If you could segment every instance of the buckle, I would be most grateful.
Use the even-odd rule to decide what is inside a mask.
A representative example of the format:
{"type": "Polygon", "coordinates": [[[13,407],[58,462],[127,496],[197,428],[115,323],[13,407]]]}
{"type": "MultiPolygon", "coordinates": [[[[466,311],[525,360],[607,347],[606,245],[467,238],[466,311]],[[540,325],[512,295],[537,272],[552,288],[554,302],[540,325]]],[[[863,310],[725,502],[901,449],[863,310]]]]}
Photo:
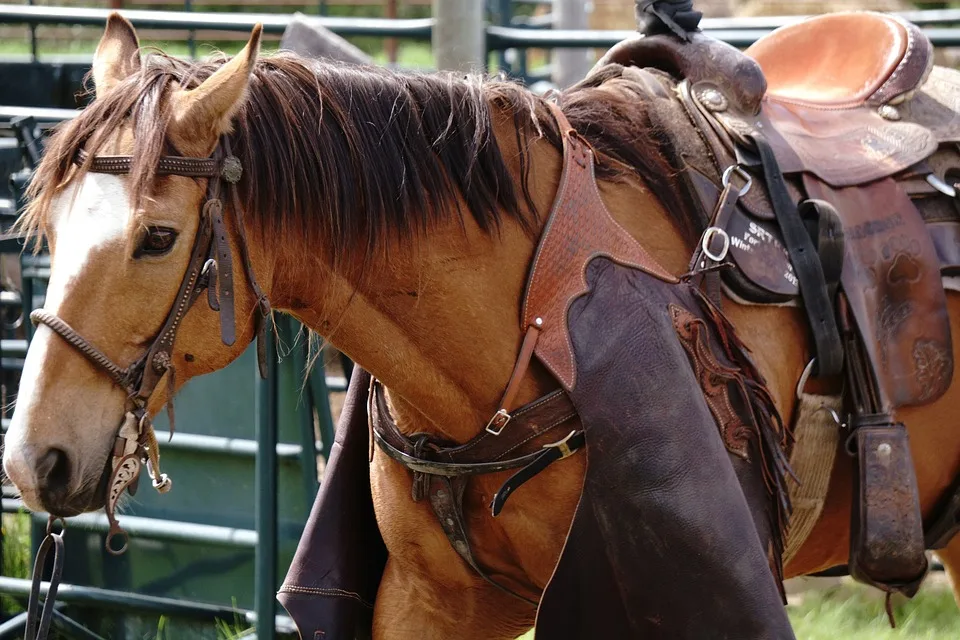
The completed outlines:
{"type": "Polygon", "coordinates": [[[724,188],[730,186],[732,176],[736,174],[740,179],[744,181],[744,185],[739,189],[738,196],[742,197],[748,193],[752,186],[752,176],[739,164],[729,165],[722,175],[721,182],[724,188]]]}
{"type": "Polygon", "coordinates": [[[499,436],[512,418],[511,414],[503,409],[499,409],[494,415],[485,427],[485,431],[495,436],[499,436]]]}
{"type": "Polygon", "coordinates": [[[731,241],[727,232],[723,229],[715,226],[711,226],[704,231],[701,241],[701,249],[706,256],[716,263],[721,263],[726,257],[730,249],[731,241]],[[714,238],[720,237],[722,244],[718,252],[713,251],[711,245],[714,238]]]}
{"type": "Polygon", "coordinates": [[[568,442],[576,433],[576,431],[572,431],[564,438],[557,442],[543,445],[544,450],[551,447],[559,449],[561,455],[560,459],[563,459],[572,455],[576,450],[571,449],[568,442]]]}

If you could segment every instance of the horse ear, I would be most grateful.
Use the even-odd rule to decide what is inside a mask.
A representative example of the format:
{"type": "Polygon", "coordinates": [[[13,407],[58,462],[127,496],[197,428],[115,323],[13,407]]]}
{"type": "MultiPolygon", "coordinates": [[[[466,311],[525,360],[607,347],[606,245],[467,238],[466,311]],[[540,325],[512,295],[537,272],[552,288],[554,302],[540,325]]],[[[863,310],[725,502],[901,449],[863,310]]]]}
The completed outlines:
{"type": "Polygon", "coordinates": [[[114,86],[139,70],[141,65],[138,37],[132,24],[117,12],[113,12],[109,15],[104,33],[94,55],[92,67],[92,72],[97,97],[102,97],[114,86]]]}
{"type": "Polygon", "coordinates": [[[249,83],[249,78],[258,57],[262,30],[262,25],[257,24],[253,29],[247,45],[239,53],[193,90],[178,90],[173,96],[173,117],[180,132],[204,138],[204,143],[213,141],[222,134],[231,131],[231,120],[242,105],[249,83]]]}

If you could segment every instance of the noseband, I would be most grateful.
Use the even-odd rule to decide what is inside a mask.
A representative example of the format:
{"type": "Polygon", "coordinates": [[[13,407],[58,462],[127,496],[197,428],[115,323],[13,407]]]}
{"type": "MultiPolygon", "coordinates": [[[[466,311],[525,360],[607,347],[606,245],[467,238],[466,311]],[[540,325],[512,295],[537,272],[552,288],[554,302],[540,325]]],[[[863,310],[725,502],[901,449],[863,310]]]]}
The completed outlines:
{"type": "MultiPolygon", "coordinates": [[[[248,282],[257,300],[256,326],[258,363],[261,377],[266,377],[265,343],[262,338],[270,305],[254,277],[246,239],[244,223],[236,186],[242,176],[241,162],[231,152],[229,140],[224,136],[210,158],[163,156],[159,159],[156,175],[209,178],[205,200],[200,212],[200,220],[189,263],[180,285],[177,297],[160,330],[146,353],[127,367],[121,367],[59,317],[43,309],[34,310],[30,315],[32,322],[45,324],[111,378],[128,396],[126,412],[114,444],[105,507],[110,526],[105,549],[114,554],[121,554],[127,549],[127,534],[119,525],[115,516],[115,507],[124,490],[135,493],[141,469],[145,464],[155,489],[164,494],[171,488],[171,480],[159,470],[159,447],[146,406],[162,378],[166,375],[167,407],[172,436],[174,425],[173,399],[176,378],[172,355],[177,332],[185,315],[206,289],[209,308],[219,312],[222,343],[233,345],[236,337],[232,257],[223,216],[222,191],[228,191],[236,220],[239,253],[248,282]],[[115,550],[111,545],[112,538],[119,534],[124,538],[123,546],[115,550]]],[[[73,161],[90,172],[116,175],[129,174],[134,162],[133,156],[90,156],[81,149],[73,161]]]]}

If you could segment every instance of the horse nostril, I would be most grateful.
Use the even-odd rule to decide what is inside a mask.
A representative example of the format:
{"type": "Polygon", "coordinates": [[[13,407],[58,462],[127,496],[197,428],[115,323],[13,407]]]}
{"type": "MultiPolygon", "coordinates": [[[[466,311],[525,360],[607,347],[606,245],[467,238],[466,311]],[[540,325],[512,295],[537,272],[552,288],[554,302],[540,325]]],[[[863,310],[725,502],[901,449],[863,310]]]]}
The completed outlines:
{"type": "Polygon", "coordinates": [[[70,477],[70,464],[68,456],[65,451],[58,448],[51,448],[37,461],[37,476],[40,486],[49,490],[53,490],[65,488],[69,481],[70,477]]]}

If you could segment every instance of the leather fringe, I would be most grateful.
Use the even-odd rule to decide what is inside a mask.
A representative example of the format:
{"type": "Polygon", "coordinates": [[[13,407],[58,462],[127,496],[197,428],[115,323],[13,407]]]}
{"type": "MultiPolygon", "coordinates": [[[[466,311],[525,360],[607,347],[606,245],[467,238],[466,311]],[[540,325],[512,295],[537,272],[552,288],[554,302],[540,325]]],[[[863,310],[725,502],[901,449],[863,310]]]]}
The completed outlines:
{"type": "Polygon", "coordinates": [[[733,326],[716,306],[695,286],[693,290],[707,318],[711,321],[726,355],[739,369],[743,377],[743,387],[747,396],[744,400],[745,407],[750,412],[761,460],[761,466],[772,509],[770,513],[775,555],[774,559],[776,576],[782,590],[784,541],[792,509],[787,483],[787,476],[799,483],[790,465],[786,453],[793,440],[793,434],[783,422],[764,379],[750,356],[750,350],[738,337],[733,326]]]}

